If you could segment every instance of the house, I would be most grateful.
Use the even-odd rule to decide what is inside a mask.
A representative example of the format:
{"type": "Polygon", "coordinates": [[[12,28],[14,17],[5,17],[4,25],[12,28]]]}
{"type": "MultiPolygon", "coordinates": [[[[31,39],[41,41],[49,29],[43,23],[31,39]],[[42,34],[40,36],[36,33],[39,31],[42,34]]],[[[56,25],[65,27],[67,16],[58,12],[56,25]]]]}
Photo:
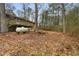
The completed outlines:
{"type": "Polygon", "coordinates": [[[16,27],[21,27],[22,26],[27,27],[31,29],[34,29],[35,23],[29,20],[27,20],[23,18],[18,17],[10,15],[11,14],[6,14],[7,23],[8,29],[8,31],[15,31],[16,27]]]}

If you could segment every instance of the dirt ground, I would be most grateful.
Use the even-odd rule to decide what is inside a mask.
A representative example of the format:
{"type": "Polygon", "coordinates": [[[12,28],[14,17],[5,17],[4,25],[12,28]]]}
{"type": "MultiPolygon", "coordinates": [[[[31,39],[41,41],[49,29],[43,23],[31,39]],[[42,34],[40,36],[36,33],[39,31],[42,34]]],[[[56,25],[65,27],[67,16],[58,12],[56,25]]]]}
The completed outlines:
{"type": "Polygon", "coordinates": [[[33,32],[28,32],[24,34],[18,34],[15,32],[1,33],[0,34],[0,55],[3,56],[52,56],[50,55],[57,56],[62,56],[60,55],[64,56],[67,55],[68,56],[73,55],[71,56],[75,55],[79,55],[79,40],[74,37],[71,37],[65,34],[58,32],[57,32],[46,31],[37,33],[33,32]]]}

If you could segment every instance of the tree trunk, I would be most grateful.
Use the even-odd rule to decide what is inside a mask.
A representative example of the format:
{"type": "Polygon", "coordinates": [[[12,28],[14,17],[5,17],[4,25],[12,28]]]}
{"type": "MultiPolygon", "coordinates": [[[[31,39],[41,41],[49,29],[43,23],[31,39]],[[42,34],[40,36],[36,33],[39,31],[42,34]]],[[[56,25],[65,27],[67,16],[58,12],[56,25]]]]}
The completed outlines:
{"type": "Polygon", "coordinates": [[[62,13],[63,25],[63,33],[65,33],[65,8],[63,3],[61,4],[62,6],[62,13]]]}
{"type": "Polygon", "coordinates": [[[58,24],[59,26],[60,15],[59,16],[59,11],[60,11],[58,7],[58,24]]]}
{"type": "Polygon", "coordinates": [[[8,31],[7,24],[7,20],[5,16],[5,4],[4,3],[0,3],[0,32],[7,32],[8,31]]]}
{"type": "Polygon", "coordinates": [[[23,2],[23,6],[24,14],[24,19],[26,19],[26,13],[25,4],[23,2]]]}
{"type": "Polygon", "coordinates": [[[35,5],[35,32],[38,32],[38,7],[36,2],[35,5]]]}

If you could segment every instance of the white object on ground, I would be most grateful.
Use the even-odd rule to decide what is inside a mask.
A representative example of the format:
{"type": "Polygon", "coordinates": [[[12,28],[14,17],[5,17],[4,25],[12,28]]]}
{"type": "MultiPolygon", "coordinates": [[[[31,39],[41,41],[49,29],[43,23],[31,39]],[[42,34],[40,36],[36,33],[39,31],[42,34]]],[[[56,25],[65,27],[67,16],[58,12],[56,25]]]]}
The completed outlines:
{"type": "Polygon", "coordinates": [[[22,32],[20,33],[26,32],[30,29],[23,27],[17,27],[16,30],[16,32],[22,32]]]}

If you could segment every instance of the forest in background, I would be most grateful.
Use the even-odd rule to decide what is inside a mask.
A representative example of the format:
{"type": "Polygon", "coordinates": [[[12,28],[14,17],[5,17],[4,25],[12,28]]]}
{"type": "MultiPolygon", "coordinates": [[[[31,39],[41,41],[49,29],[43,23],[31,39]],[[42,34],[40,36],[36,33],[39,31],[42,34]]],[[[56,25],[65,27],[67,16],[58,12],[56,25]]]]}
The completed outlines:
{"type": "Polygon", "coordinates": [[[40,29],[52,31],[54,31],[68,33],[71,35],[74,35],[79,34],[79,30],[78,32],[79,28],[79,4],[77,3],[34,3],[36,4],[30,3],[21,3],[23,4],[18,3],[10,4],[12,3],[9,3],[5,4],[5,12],[12,15],[22,18],[24,18],[28,20],[30,20],[34,22],[35,22],[37,31],[39,29],[40,29]]]}

